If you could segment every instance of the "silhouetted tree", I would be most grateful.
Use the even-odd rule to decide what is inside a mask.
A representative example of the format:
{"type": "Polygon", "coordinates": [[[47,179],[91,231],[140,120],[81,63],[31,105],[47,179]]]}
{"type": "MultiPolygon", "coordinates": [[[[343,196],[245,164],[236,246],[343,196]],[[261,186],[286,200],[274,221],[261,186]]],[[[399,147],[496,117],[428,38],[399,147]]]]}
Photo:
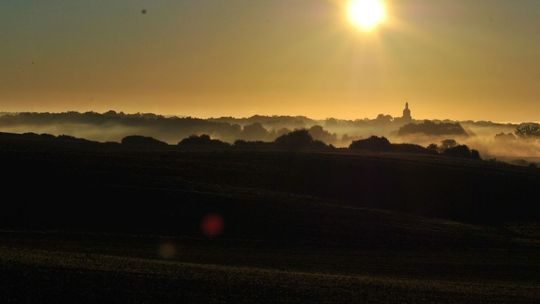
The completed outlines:
{"type": "Polygon", "coordinates": [[[375,120],[375,123],[378,124],[388,124],[392,122],[393,121],[393,117],[391,115],[379,114],[375,120]]]}
{"type": "Polygon", "coordinates": [[[470,150],[466,145],[460,145],[450,148],[444,150],[443,154],[447,156],[465,158],[473,159],[478,160],[480,159],[480,155],[478,151],[474,150],[470,150]]]}
{"type": "Polygon", "coordinates": [[[90,143],[91,141],[84,139],[71,136],[67,135],[59,135],[57,138],[58,140],[75,143],[90,143]]]}
{"type": "Polygon", "coordinates": [[[327,120],[326,118],[325,125],[327,127],[337,127],[339,124],[338,120],[334,118],[328,118],[327,120]]]}
{"type": "Polygon", "coordinates": [[[204,134],[199,136],[193,135],[180,141],[177,145],[182,148],[203,149],[225,149],[230,147],[229,144],[216,139],[212,139],[209,135],[204,134]]]}
{"type": "Polygon", "coordinates": [[[472,149],[471,152],[471,158],[476,160],[480,160],[481,158],[479,151],[478,151],[474,149],[472,149]]]}
{"type": "Polygon", "coordinates": [[[421,154],[438,154],[438,152],[429,150],[426,148],[416,144],[401,143],[403,144],[392,144],[391,147],[391,151],[396,152],[404,153],[421,154]]]}
{"type": "Polygon", "coordinates": [[[261,123],[255,123],[244,126],[244,127],[240,135],[240,138],[246,140],[266,140],[269,136],[269,132],[265,129],[261,123]]]}
{"type": "Polygon", "coordinates": [[[401,136],[417,134],[436,135],[438,136],[443,135],[449,135],[468,136],[468,135],[464,128],[459,123],[443,122],[437,123],[427,120],[421,123],[410,123],[400,128],[397,134],[401,136]]]}
{"type": "Polygon", "coordinates": [[[388,151],[392,150],[392,146],[388,139],[384,137],[371,136],[371,137],[367,139],[359,140],[352,142],[350,146],[349,145],[349,149],[358,150],[381,151],[388,151]]]}
{"type": "Polygon", "coordinates": [[[168,144],[164,142],[158,140],[151,137],[147,137],[143,136],[134,135],[132,136],[128,136],[123,138],[121,142],[124,145],[138,146],[145,147],[164,147],[168,146],[168,144]]]}
{"type": "Polygon", "coordinates": [[[55,136],[50,134],[38,134],[30,132],[28,133],[26,133],[22,134],[22,136],[28,139],[43,140],[54,140],[55,138],[55,136]]]}
{"type": "Polygon", "coordinates": [[[290,133],[283,135],[276,139],[274,143],[277,147],[289,150],[294,150],[317,149],[325,149],[329,147],[326,144],[320,141],[314,140],[307,130],[303,129],[299,130],[296,130],[290,133]]]}
{"type": "Polygon", "coordinates": [[[361,140],[354,141],[349,147],[349,149],[356,150],[362,150],[378,152],[390,152],[401,153],[424,154],[433,154],[438,152],[433,152],[424,147],[420,146],[420,145],[404,143],[400,144],[394,144],[390,143],[388,139],[384,137],[371,136],[370,138],[361,140]]]}
{"type": "Polygon", "coordinates": [[[438,145],[433,143],[431,144],[426,148],[430,151],[438,153],[439,151],[439,147],[437,146],[438,145]]]}
{"type": "Polygon", "coordinates": [[[446,139],[442,141],[441,142],[441,149],[444,153],[445,150],[457,147],[458,145],[457,141],[453,139],[446,139]]]}
{"type": "Polygon", "coordinates": [[[313,139],[322,141],[328,144],[335,143],[337,140],[337,135],[329,132],[323,129],[323,127],[317,125],[312,127],[308,130],[308,131],[310,135],[311,135],[313,139]]]}
{"type": "Polygon", "coordinates": [[[540,138],[540,124],[536,123],[525,123],[520,125],[516,128],[515,133],[518,137],[523,138],[540,138]]]}

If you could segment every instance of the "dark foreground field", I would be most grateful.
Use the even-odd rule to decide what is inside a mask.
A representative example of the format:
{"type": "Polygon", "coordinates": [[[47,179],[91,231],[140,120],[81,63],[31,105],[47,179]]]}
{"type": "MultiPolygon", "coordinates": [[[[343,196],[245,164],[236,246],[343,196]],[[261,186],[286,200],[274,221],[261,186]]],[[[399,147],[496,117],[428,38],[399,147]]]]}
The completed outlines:
{"type": "Polygon", "coordinates": [[[255,243],[231,240],[211,242],[200,240],[143,237],[41,234],[3,233],[0,260],[2,265],[0,295],[4,303],[20,302],[31,303],[45,302],[88,303],[224,303],[271,303],[282,302],[289,303],[320,302],[343,303],[538,303],[540,296],[538,288],[540,263],[536,249],[508,249],[494,248],[479,250],[450,247],[446,250],[376,250],[333,248],[323,248],[311,246],[282,246],[260,242],[255,243]],[[158,252],[164,243],[176,248],[176,256],[166,260],[158,252]]]}
{"type": "Polygon", "coordinates": [[[540,174],[538,170],[478,161],[452,159],[439,156],[234,151],[222,152],[184,152],[173,149],[129,149],[119,146],[26,140],[17,136],[3,135],[0,139],[0,166],[3,174],[0,222],[0,298],[2,303],[248,303],[305,302],[362,303],[538,303],[540,299],[540,246],[538,236],[540,174]],[[209,214],[223,220],[222,230],[201,225],[209,214]]]}

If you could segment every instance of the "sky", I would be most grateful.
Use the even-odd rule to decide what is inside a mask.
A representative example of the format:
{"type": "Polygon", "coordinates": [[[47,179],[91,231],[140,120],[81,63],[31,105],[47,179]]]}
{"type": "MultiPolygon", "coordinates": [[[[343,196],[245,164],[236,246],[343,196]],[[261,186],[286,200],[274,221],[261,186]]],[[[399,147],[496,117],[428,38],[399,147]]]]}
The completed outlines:
{"type": "Polygon", "coordinates": [[[466,119],[511,122],[540,120],[540,0],[403,0],[385,1],[387,19],[371,31],[362,31],[352,25],[347,18],[347,0],[32,0],[0,0],[0,112],[27,111],[98,111],[151,112],[163,114],[202,117],[268,115],[302,115],[321,119],[331,117],[350,119],[373,117],[380,113],[400,116],[406,99],[410,102],[414,118],[466,119]]]}

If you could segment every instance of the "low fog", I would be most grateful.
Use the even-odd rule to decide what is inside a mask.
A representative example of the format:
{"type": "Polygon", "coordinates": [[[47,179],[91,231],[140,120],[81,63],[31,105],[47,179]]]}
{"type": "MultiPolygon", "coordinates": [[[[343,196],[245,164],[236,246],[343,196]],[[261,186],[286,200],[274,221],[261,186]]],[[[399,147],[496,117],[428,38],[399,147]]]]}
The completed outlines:
{"type": "Polygon", "coordinates": [[[521,159],[531,162],[540,161],[540,136],[520,136],[516,131],[520,125],[489,122],[424,121],[406,120],[381,114],[376,119],[346,120],[331,119],[315,120],[300,116],[255,116],[248,118],[236,118],[228,117],[208,119],[169,117],[151,114],[127,114],[111,111],[102,114],[92,112],[82,113],[75,112],[59,113],[1,113],[0,118],[0,131],[10,133],[30,133],[60,135],[67,135],[102,142],[118,142],[128,135],[139,135],[152,137],[171,144],[175,144],[191,135],[207,134],[216,139],[231,143],[237,140],[258,141],[272,141],[282,135],[298,129],[307,129],[314,139],[339,147],[347,147],[355,140],[366,138],[372,135],[383,136],[395,143],[414,143],[425,147],[431,144],[437,144],[446,139],[454,139],[457,143],[466,145],[479,151],[484,159],[496,159],[514,162],[521,159]]]}

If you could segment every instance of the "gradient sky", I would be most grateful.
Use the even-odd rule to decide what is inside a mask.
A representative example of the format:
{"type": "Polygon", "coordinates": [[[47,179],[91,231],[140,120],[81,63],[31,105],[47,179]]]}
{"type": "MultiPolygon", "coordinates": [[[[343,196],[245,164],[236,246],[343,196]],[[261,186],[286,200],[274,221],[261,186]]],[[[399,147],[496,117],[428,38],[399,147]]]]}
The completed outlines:
{"type": "Polygon", "coordinates": [[[0,0],[0,111],[18,111],[115,110],[198,116],[247,116],[255,114],[305,115],[316,118],[356,118],[373,117],[380,113],[400,115],[405,98],[411,102],[414,117],[422,118],[441,118],[510,121],[540,121],[540,0],[387,0],[388,19],[382,26],[368,33],[357,30],[347,21],[344,0],[0,0]]]}

